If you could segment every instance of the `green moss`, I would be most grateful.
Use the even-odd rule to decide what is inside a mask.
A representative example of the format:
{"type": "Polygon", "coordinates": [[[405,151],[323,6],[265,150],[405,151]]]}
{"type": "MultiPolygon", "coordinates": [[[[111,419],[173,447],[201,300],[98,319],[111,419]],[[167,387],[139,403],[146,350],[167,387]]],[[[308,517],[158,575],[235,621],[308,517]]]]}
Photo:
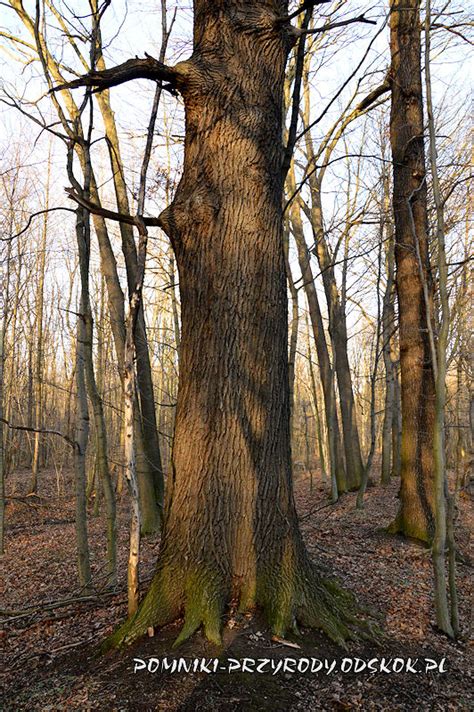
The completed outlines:
{"type": "MultiPolygon", "coordinates": [[[[373,625],[361,616],[353,596],[332,580],[323,578],[311,562],[300,542],[290,539],[283,547],[281,562],[270,564],[258,571],[258,577],[242,584],[239,611],[244,612],[257,605],[261,607],[274,634],[284,638],[287,631],[296,631],[299,623],[304,626],[320,629],[339,645],[344,646],[346,641],[357,637],[375,639],[379,634],[373,625]]],[[[211,643],[220,646],[223,613],[231,595],[230,582],[226,581],[221,570],[211,566],[202,566],[190,572],[179,571],[176,566],[164,566],[157,572],[148,593],[134,616],[123,624],[102,646],[103,651],[130,643],[145,633],[149,626],[160,627],[174,620],[184,611],[184,624],[173,646],[178,646],[190,637],[202,626],[204,634],[211,643]]]]}
{"type": "Polygon", "coordinates": [[[152,626],[160,627],[172,621],[179,615],[184,597],[184,591],[180,582],[182,578],[173,566],[167,565],[157,571],[148,591],[134,616],[128,619],[110,636],[104,642],[101,647],[101,653],[133,642],[146,633],[147,629],[152,626]]]}
{"type": "Polygon", "coordinates": [[[339,645],[345,646],[345,641],[359,637],[374,639],[377,635],[376,629],[360,615],[354,597],[342,588],[334,581],[322,578],[307,557],[303,550],[298,556],[285,557],[279,572],[269,576],[268,571],[260,585],[258,602],[262,607],[274,634],[283,637],[288,630],[294,630],[298,623],[308,627],[320,629],[339,645]]]}
{"type": "Polygon", "coordinates": [[[431,544],[432,537],[429,532],[426,525],[415,522],[407,522],[400,511],[393,522],[387,526],[386,531],[389,535],[395,535],[399,534],[405,537],[417,540],[426,544],[431,544]]]}
{"type": "Polygon", "coordinates": [[[213,643],[220,645],[221,641],[221,617],[224,609],[225,585],[220,574],[208,567],[203,567],[191,573],[186,577],[185,596],[185,621],[182,629],[173,647],[178,646],[192,635],[202,624],[207,638],[213,643]]]}

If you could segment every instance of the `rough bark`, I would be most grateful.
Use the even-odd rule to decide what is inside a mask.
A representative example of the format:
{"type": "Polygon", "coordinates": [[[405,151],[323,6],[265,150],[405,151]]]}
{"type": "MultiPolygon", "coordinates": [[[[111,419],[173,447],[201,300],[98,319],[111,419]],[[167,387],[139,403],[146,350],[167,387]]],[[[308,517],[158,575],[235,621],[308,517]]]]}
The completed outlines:
{"type": "Polygon", "coordinates": [[[347,596],[319,576],[309,559],[299,531],[292,491],[290,452],[287,300],[282,228],[281,140],[284,69],[290,45],[289,27],[274,20],[287,12],[287,2],[268,0],[257,4],[241,0],[211,2],[194,0],[194,52],[191,59],[179,65],[186,115],[184,171],[173,204],[160,217],[174,245],[179,273],[182,321],[179,388],[170,497],[156,574],[150,588],[136,615],[108,641],[108,646],[131,641],[153,626],[162,625],[184,612],[184,625],[177,643],[188,637],[202,624],[209,640],[220,643],[221,618],[229,601],[238,599],[241,611],[259,604],[265,611],[273,632],[281,635],[298,622],[321,628],[338,642],[351,635],[352,616],[347,596]]]}
{"type": "Polygon", "coordinates": [[[395,224],[396,283],[399,307],[399,328],[402,416],[400,509],[390,530],[428,542],[433,538],[433,452],[435,389],[431,349],[428,330],[432,297],[431,279],[429,270],[423,115],[421,73],[421,62],[419,0],[392,0],[390,17],[392,100],[390,126],[390,135],[393,163],[393,201],[395,224]]]}

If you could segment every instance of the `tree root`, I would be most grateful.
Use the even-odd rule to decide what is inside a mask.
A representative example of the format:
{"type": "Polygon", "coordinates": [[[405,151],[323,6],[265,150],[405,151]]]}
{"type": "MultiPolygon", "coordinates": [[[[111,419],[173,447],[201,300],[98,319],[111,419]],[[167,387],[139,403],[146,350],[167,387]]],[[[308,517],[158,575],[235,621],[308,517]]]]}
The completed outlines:
{"type": "MultiPolygon", "coordinates": [[[[377,640],[381,633],[370,619],[362,616],[361,611],[352,594],[342,588],[334,581],[323,577],[309,560],[304,550],[298,566],[294,567],[290,556],[280,563],[280,567],[270,567],[258,572],[256,581],[241,587],[239,611],[243,612],[258,607],[263,610],[273,635],[284,637],[287,631],[298,631],[298,624],[323,631],[329,638],[342,647],[346,647],[347,641],[356,639],[377,640]]],[[[184,623],[173,647],[178,646],[190,637],[202,626],[205,637],[213,644],[220,646],[222,625],[227,602],[231,599],[229,586],[225,582],[221,571],[201,569],[184,576],[171,566],[159,569],[146,596],[135,615],[125,623],[102,644],[101,652],[130,644],[145,634],[149,627],[161,627],[176,620],[184,611],[184,623]]]]}
{"type": "Polygon", "coordinates": [[[430,546],[432,539],[432,533],[425,527],[421,526],[416,526],[415,524],[407,525],[399,511],[394,520],[385,528],[388,535],[400,535],[408,539],[412,539],[422,543],[428,546],[430,546]]]}

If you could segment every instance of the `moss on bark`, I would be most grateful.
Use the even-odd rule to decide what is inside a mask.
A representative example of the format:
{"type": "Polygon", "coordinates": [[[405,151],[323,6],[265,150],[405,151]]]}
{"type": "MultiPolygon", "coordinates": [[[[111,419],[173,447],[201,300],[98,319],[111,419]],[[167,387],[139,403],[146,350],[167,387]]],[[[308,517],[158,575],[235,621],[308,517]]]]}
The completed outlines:
{"type": "MultiPolygon", "coordinates": [[[[333,580],[323,577],[308,557],[303,547],[288,545],[279,566],[271,565],[262,567],[257,574],[256,582],[251,579],[241,583],[239,591],[239,609],[241,613],[258,607],[262,609],[273,634],[282,637],[289,631],[298,631],[298,625],[321,630],[338,645],[345,646],[346,641],[359,638],[373,639],[378,636],[377,630],[371,621],[363,617],[352,594],[342,588],[333,580]]],[[[173,647],[178,646],[190,637],[201,627],[206,638],[215,645],[221,645],[221,635],[226,609],[234,597],[235,589],[226,582],[220,570],[208,567],[185,573],[172,566],[165,566],[158,571],[137,613],[103,643],[102,652],[130,644],[145,634],[149,627],[161,627],[184,615],[183,625],[173,647]]]]}
{"type": "Polygon", "coordinates": [[[400,511],[395,518],[394,521],[389,524],[386,530],[388,534],[396,535],[399,534],[407,538],[416,540],[428,545],[431,544],[433,534],[426,522],[427,521],[419,522],[414,516],[410,519],[404,518],[400,511]]]}

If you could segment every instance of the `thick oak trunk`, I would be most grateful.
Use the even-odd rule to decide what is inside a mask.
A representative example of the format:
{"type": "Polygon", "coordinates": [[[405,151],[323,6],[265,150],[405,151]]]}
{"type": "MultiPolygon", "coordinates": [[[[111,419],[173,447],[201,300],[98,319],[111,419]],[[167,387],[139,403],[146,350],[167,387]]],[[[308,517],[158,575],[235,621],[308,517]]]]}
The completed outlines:
{"type": "Polygon", "coordinates": [[[402,416],[400,509],[391,530],[428,542],[433,535],[433,453],[435,389],[428,325],[432,296],[429,269],[427,212],[421,70],[419,0],[392,0],[391,9],[392,99],[390,130],[394,179],[393,196],[396,248],[396,283],[399,306],[399,327],[402,416]]]}
{"type": "Polygon", "coordinates": [[[172,205],[160,216],[175,249],[179,274],[182,316],[179,387],[173,455],[173,472],[158,566],[152,585],[136,615],[114,635],[107,645],[129,642],[153,626],[162,625],[184,612],[185,620],[179,641],[189,636],[202,624],[207,638],[219,642],[222,613],[232,600],[238,600],[241,611],[259,604],[265,611],[274,633],[281,634],[297,622],[322,628],[337,641],[349,635],[348,598],[316,573],[301,540],[292,493],[289,420],[287,296],[282,227],[281,139],[284,71],[291,40],[288,26],[274,21],[287,12],[287,3],[275,0],[258,3],[240,0],[209,2],[195,0],[194,52],[191,59],[179,66],[186,113],[185,170],[172,205]]]}

